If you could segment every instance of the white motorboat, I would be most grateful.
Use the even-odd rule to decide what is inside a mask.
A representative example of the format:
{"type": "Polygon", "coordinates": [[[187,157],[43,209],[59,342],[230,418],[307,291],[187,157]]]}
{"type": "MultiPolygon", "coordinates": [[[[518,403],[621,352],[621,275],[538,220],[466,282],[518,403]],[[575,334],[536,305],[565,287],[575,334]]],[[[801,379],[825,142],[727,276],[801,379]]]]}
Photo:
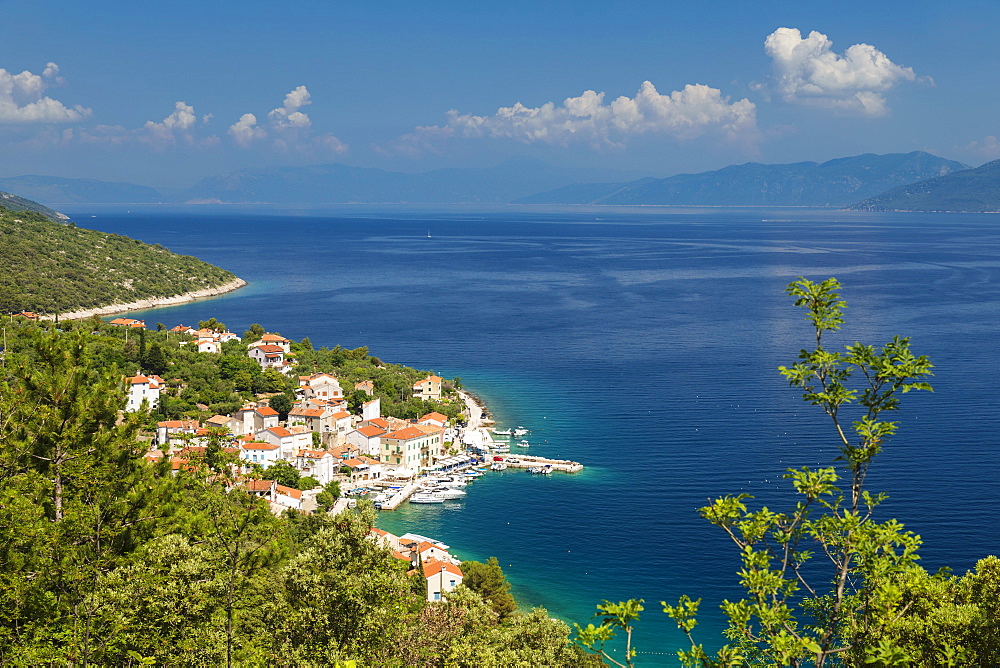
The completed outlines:
{"type": "Polygon", "coordinates": [[[448,500],[461,498],[468,493],[462,489],[442,487],[434,491],[433,494],[443,499],[448,500]]]}
{"type": "Polygon", "coordinates": [[[511,436],[513,432],[509,429],[499,430],[494,429],[493,432],[495,435],[504,436],[511,436]]]}
{"type": "Polygon", "coordinates": [[[529,447],[530,443],[526,440],[522,440],[517,443],[518,448],[519,447],[529,447]]]}
{"type": "Polygon", "coordinates": [[[443,503],[445,499],[443,497],[439,496],[432,492],[419,492],[421,493],[416,493],[409,498],[410,503],[422,504],[443,503]]]}
{"type": "Polygon", "coordinates": [[[512,435],[515,437],[520,437],[526,435],[529,431],[529,430],[519,426],[513,430],[512,435]]]}
{"type": "Polygon", "coordinates": [[[468,485],[469,480],[448,478],[440,480],[439,484],[446,487],[453,488],[462,488],[468,485]]]}
{"type": "Polygon", "coordinates": [[[508,467],[507,463],[500,461],[502,462],[494,462],[491,466],[491,470],[498,471],[506,470],[508,467]]]}

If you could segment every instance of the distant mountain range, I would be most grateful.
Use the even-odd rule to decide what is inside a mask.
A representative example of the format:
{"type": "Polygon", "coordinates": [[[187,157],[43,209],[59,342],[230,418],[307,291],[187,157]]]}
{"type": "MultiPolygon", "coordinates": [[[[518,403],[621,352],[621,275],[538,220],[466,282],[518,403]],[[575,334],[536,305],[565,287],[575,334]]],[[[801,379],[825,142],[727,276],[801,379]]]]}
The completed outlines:
{"type": "Polygon", "coordinates": [[[719,170],[695,174],[683,174],[661,179],[646,179],[625,183],[584,183],[571,185],[516,200],[515,204],[668,205],[739,206],[846,206],[898,186],[966,169],[967,165],[922,152],[905,154],[867,154],[828,161],[820,164],[813,162],[771,165],[752,163],[729,166],[719,170]]]}
{"type": "Polygon", "coordinates": [[[490,168],[448,168],[419,173],[405,173],[335,164],[241,170],[203,180],[175,197],[167,197],[151,187],[94,180],[36,176],[0,178],[0,189],[46,203],[152,203],[156,202],[314,204],[361,203],[442,204],[462,203],[584,205],[805,206],[857,207],[871,209],[1000,211],[999,163],[991,163],[976,169],[922,151],[903,154],[866,154],[819,163],[811,162],[772,165],[748,163],[696,174],[684,174],[663,178],[637,178],[638,174],[609,170],[557,167],[529,158],[515,158],[490,168]]]}
{"type": "Polygon", "coordinates": [[[0,178],[0,189],[15,193],[23,197],[47,203],[153,203],[165,201],[163,195],[153,188],[129,183],[106,182],[92,179],[69,178],[30,175],[14,177],[0,178]]]}
{"type": "Polygon", "coordinates": [[[886,192],[858,203],[851,208],[858,210],[883,211],[943,211],[966,212],[1000,212],[1000,159],[975,168],[894,188],[886,192]]]}
{"type": "Polygon", "coordinates": [[[335,164],[301,167],[278,167],[238,171],[223,176],[206,178],[179,196],[180,201],[215,201],[241,203],[288,203],[303,204],[346,203],[505,203],[544,189],[553,188],[584,179],[615,177],[613,170],[556,167],[533,159],[516,158],[488,168],[448,168],[419,173],[405,173],[335,164]]]}

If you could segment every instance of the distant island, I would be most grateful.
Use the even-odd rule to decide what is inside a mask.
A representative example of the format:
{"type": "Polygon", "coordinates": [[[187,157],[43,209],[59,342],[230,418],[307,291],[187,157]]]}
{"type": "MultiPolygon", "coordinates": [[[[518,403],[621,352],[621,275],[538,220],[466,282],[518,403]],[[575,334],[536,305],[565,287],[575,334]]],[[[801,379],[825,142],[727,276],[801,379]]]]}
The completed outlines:
{"type": "Polygon", "coordinates": [[[0,206],[0,312],[14,313],[21,312],[52,316],[83,317],[184,302],[237,289],[247,283],[230,272],[190,256],[178,255],[159,245],[150,245],[124,236],[79,228],[72,223],[55,222],[39,212],[25,209],[16,212],[0,206]]]}
{"type": "Polygon", "coordinates": [[[729,166],[719,170],[693,174],[683,174],[661,179],[646,179],[625,183],[578,183],[516,200],[515,204],[666,206],[820,206],[843,207],[898,186],[967,169],[967,165],[919,151],[906,154],[867,154],[828,161],[823,163],[807,162],[771,165],[756,163],[729,166]]]}
{"type": "MultiPolygon", "coordinates": [[[[660,178],[613,170],[553,166],[531,158],[513,158],[493,167],[436,169],[415,174],[339,164],[245,169],[203,179],[188,189],[167,195],[145,185],[43,176],[0,177],[0,189],[50,204],[136,203],[325,205],[330,204],[488,204],[590,206],[852,207],[861,210],[1000,211],[1000,169],[995,162],[976,168],[921,151],[907,153],[856,155],[827,161],[780,164],[745,163],[711,171],[660,178]]],[[[41,212],[56,220],[57,213],[48,208],[41,212]]],[[[8,207],[13,203],[15,195],[6,195],[8,207]]]]}
{"type": "Polygon", "coordinates": [[[851,209],[871,211],[982,212],[1000,212],[1000,159],[975,168],[898,187],[855,204],[851,209]]]}

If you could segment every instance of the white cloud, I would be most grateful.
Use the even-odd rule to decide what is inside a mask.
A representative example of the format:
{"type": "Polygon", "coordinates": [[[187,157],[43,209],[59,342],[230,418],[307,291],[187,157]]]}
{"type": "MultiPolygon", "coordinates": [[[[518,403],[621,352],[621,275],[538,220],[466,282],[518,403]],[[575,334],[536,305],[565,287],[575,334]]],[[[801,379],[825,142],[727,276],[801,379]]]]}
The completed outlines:
{"type": "Polygon", "coordinates": [[[147,121],[138,136],[141,141],[148,143],[158,150],[178,143],[195,144],[197,140],[192,130],[196,125],[198,119],[194,111],[194,107],[178,100],[175,104],[174,111],[160,122],[147,121]]]}
{"type": "Polygon", "coordinates": [[[699,84],[690,84],[667,95],[660,94],[651,82],[645,81],[633,98],[622,96],[605,105],[605,94],[589,90],[576,97],[567,98],[559,105],[549,102],[538,107],[527,107],[519,102],[510,107],[502,107],[492,116],[480,116],[447,111],[447,123],[442,126],[420,126],[395,142],[395,149],[413,153],[434,148],[441,140],[456,137],[506,138],[525,143],[541,142],[564,145],[580,141],[596,147],[621,146],[632,136],[646,134],[662,134],[681,139],[689,139],[711,132],[718,132],[732,140],[754,142],[758,136],[755,105],[746,98],[730,103],[720,90],[699,84]]]}
{"type": "Polygon", "coordinates": [[[979,141],[971,142],[963,148],[966,151],[983,157],[989,160],[994,160],[1000,157],[1000,141],[996,136],[990,135],[979,141]]]}
{"type": "Polygon", "coordinates": [[[42,94],[49,87],[49,80],[59,84],[63,80],[58,76],[59,68],[55,63],[49,62],[40,76],[26,70],[18,74],[13,74],[0,67],[0,123],[61,123],[78,121],[90,115],[91,109],[76,105],[71,108],[56,100],[42,94]]]}
{"type": "Polygon", "coordinates": [[[300,85],[285,96],[284,105],[269,112],[268,117],[275,129],[307,128],[312,124],[309,118],[305,113],[298,111],[301,107],[311,104],[311,97],[306,86],[300,85]]]}
{"type": "Polygon", "coordinates": [[[237,122],[230,126],[228,132],[240,146],[247,147],[254,141],[266,137],[266,130],[257,126],[257,119],[255,115],[251,113],[244,113],[237,122]]]}
{"type": "MultiPolygon", "coordinates": [[[[785,101],[873,116],[882,116],[888,113],[887,101],[881,93],[901,82],[919,80],[913,69],[895,64],[882,52],[870,45],[861,43],[850,46],[841,56],[833,52],[832,43],[825,34],[813,31],[804,39],[798,29],[781,27],[766,37],[764,45],[766,54],[772,59],[777,76],[776,90],[785,101]]],[[[922,82],[933,83],[930,78],[921,78],[922,82]]]]}
{"type": "Polygon", "coordinates": [[[348,146],[331,134],[315,135],[312,128],[312,122],[308,115],[299,109],[312,103],[311,96],[306,86],[301,85],[286,94],[282,106],[274,109],[267,114],[267,127],[259,126],[257,117],[251,113],[244,113],[238,121],[229,127],[228,133],[239,146],[247,147],[256,142],[270,138],[272,148],[284,151],[332,153],[339,154],[347,151],[348,146]]]}

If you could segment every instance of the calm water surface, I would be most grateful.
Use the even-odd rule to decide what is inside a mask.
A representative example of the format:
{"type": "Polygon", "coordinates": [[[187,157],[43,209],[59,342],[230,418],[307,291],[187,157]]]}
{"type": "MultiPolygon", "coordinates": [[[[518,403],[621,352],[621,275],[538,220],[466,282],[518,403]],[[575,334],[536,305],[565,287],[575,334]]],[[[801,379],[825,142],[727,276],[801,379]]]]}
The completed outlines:
{"type": "Polygon", "coordinates": [[[636,641],[646,665],[672,664],[672,651],[684,642],[659,607],[684,593],[704,598],[700,640],[715,646],[722,623],[719,600],[739,595],[736,554],[723,535],[697,516],[709,496],[747,491],[774,507],[787,497],[780,476],[786,467],[830,463],[836,448],[827,424],[775,372],[809,343],[808,325],[782,290],[796,276],[840,278],[849,304],[847,326],[831,343],[882,343],[898,333],[911,336],[915,352],[929,355],[936,366],[935,393],[910,393],[898,417],[903,425],[868,479],[874,488],[891,492],[882,515],[896,517],[925,538],[924,565],[965,570],[1000,547],[995,515],[1000,499],[1000,420],[994,386],[998,369],[997,324],[1000,318],[1000,220],[995,216],[868,214],[820,210],[663,210],[487,211],[344,207],[324,209],[69,209],[81,226],[122,233],[218,264],[252,282],[249,287],[222,298],[146,312],[147,323],[189,324],[213,316],[240,332],[256,321],[295,340],[308,335],[315,345],[369,346],[378,357],[457,377],[486,399],[503,424],[531,427],[532,453],[577,459],[588,466],[582,474],[539,477],[512,470],[477,481],[464,501],[383,514],[380,525],[395,532],[414,531],[440,538],[464,559],[498,556],[523,604],[544,606],[560,617],[585,623],[600,599],[645,598],[648,607],[636,641]]]}

